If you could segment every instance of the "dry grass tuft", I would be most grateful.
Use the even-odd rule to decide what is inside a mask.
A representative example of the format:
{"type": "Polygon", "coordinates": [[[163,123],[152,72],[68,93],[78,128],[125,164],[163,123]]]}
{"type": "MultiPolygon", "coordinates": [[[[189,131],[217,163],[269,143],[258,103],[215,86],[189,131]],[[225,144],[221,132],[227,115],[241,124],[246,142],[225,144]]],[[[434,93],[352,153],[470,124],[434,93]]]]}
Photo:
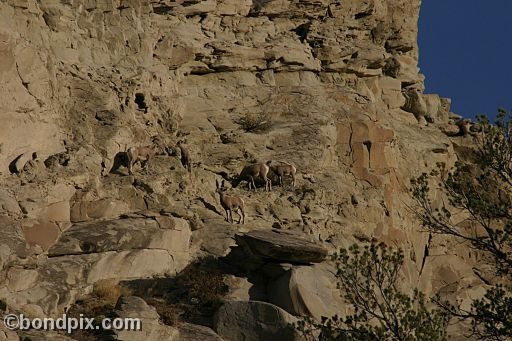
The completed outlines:
{"type": "Polygon", "coordinates": [[[103,279],[105,280],[100,280],[95,283],[93,287],[93,293],[96,297],[100,299],[107,305],[115,305],[117,301],[121,295],[121,288],[116,280],[112,279],[103,279]]]}
{"type": "Polygon", "coordinates": [[[247,113],[235,122],[240,124],[242,128],[245,132],[262,132],[266,131],[271,128],[273,124],[272,117],[271,113],[247,113]]]}

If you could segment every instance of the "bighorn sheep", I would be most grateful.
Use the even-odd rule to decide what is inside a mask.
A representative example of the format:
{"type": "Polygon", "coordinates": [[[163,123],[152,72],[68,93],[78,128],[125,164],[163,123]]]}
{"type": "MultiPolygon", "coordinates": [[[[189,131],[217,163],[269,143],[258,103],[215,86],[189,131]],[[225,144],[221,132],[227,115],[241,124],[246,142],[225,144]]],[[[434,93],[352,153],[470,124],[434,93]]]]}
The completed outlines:
{"type": "Polygon", "coordinates": [[[445,134],[451,137],[458,137],[460,136],[465,137],[469,135],[473,132],[477,132],[478,131],[478,127],[476,127],[472,128],[471,120],[462,118],[460,118],[453,122],[453,124],[459,129],[455,132],[456,131],[445,131],[445,134]]]}
{"type": "Polygon", "coordinates": [[[295,181],[296,167],[291,164],[287,163],[288,162],[281,161],[282,164],[278,165],[271,165],[270,167],[273,173],[277,175],[279,182],[282,187],[284,187],[284,179],[283,181],[284,176],[289,176],[293,179],[291,184],[294,189],[295,185],[295,181]]]}
{"type": "Polygon", "coordinates": [[[454,123],[457,125],[459,129],[458,133],[455,134],[455,136],[462,136],[464,137],[468,135],[470,131],[470,127],[471,121],[468,119],[460,119],[454,123]]]}
{"type": "Polygon", "coordinates": [[[265,190],[272,191],[271,180],[267,176],[269,172],[270,168],[271,161],[268,161],[265,163],[262,162],[245,166],[241,172],[238,178],[235,182],[233,187],[237,187],[241,181],[247,181],[248,183],[249,190],[251,190],[251,185],[256,191],[256,186],[253,178],[259,177],[263,179],[265,183],[265,190]]]}
{"type": "Polygon", "coordinates": [[[226,221],[232,223],[233,223],[233,210],[239,215],[238,225],[242,222],[243,225],[245,223],[244,200],[237,196],[229,196],[225,194],[226,188],[224,185],[224,179],[221,186],[216,179],[216,192],[219,192],[221,205],[224,209],[226,213],[226,221]]]}
{"type": "Polygon", "coordinates": [[[406,98],[406,102],[402,109],[408,112],[413,113],[416,119],[420,122],[424,119],[427,120],[427,119],[432,120],[428,115],[427,105],[419,88],[413,86],[403,90],[404,97],[406,98]]]}
{"type": "Polygon", "coordinates": [[[189,151],[184,145],[182,141],[179,141],[177,145],[180,151],[181,159],[182,166],[186,168],[189,173],[191,172],[191,159],[189,151]]]}
{"type": "Polygon", "coordinates": [[[129,175],[133,174],[132,170],[134,165],[138,162],[141,162],[141,167],[145,168],[147,174],[149,174],[149,163],[156,154],[156,150],[155,146],[147,146],[145,147],[130,147],[127,151],[128,161],[128,165],[129,175]]]}

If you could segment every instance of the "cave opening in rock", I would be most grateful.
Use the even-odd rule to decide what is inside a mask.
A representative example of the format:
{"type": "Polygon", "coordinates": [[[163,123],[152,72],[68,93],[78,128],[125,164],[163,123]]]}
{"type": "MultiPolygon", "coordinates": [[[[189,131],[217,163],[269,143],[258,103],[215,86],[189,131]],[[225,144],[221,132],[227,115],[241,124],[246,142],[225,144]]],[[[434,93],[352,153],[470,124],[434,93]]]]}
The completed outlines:
{"type": "Polygon", "coordinates": [[[372,168],[371,167],[371,158],[370,153],[371,155],[372,142],[370,141],[364,141],[363,144],[366,148],[368,153],[368,167],[372,168]]]}
{"type": "Polygon", "coordinates": [[[147,111],[147,106],[145,102],[145,97],[143,93],[136,93],[135,96],[135,102],[137,105],[139,110],[147,111]]]}

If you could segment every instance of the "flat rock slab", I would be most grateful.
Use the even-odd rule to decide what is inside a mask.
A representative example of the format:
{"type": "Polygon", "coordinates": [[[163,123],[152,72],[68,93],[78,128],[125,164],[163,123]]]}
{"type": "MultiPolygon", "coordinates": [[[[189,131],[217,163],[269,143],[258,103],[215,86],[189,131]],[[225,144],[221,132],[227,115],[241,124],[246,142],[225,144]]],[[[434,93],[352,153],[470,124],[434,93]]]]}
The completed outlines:
{"type": "Polygon", "coordinates": [[[328,253],[327,249],[322,246],[308,240],[303,237],[303,235],[281,230],[274,229],[270,230],[261,230],[251,231],[243,235],[236,235],[236,242],[251,256],[258,258],[269,259],[281,262],[304,264],[315,263],[319,263],[326,259],[328,253]]]}
{"type": "Polygon", "coordinates": [[[12,268],[9,272],[9,288],[13,291],[4,299],[9,307],[23,311],[26,305],[35,305],[41,308],[45,316],[54,317],[64,312],[66,307],[75,302],[79,295],[87,292],[87,288],[99,281],[108,279],[117,281],[166,276],[170,276],[182,270],[190,261],[188,255],[173,254],[169,251],[158,249],[144,249],[140,250],[109,251],[105,252],[54,257],[50,258],[38,268],[33,270],[18,268],[15,272],[12,268]]]}
{"type": "MultiPolygon", "coordinates": [[[[56,243],[48,252],[49,256],[73,255],[125,250],[158,249],[167,250],[176,253],[188,252],[191,234],[190,226],[184,221],[180,224],[171,224],[155,218],[130,218],[126,219],[120,219],[81,223],[76,224],[64,232],[56,243]]],[[[177,218],[163,217],[169,219],[182,221],[182,219],[177,218]]]]}
{"type": "MultiPolygon", "coordinates": [[[[66,230],[48,252],[48,259],[32,269],[25,268],[21,265],[16,267],[12,266],[8,271],[8,287],[11,291],[6,300],[9,305],[20,309],[27,305],[38,305],[47,316],[61,314],[68,305],[75,301],[78,293],[82,292],[98,281],[106,279],[127,280],[157,276],[171,276],[182,270],[191,260],[190,246],[191,232],[190,227],[184,219],[164,216],[144,214],[139,217],[135,216],[131,218],[78,223],[66,230]]],[[[11,248],[0,247],[0,264],[12,253],[11,248]]]]}

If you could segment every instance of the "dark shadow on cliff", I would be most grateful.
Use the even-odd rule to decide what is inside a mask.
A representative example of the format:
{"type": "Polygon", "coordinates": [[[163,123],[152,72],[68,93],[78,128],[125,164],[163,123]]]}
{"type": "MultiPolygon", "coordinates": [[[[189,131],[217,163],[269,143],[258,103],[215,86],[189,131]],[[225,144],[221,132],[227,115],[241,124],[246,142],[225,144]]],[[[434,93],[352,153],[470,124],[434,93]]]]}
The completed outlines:
{"type": "Polygon", "coordinates": [[[128,153],[126,152],[119,152],[115,155],[114,160],[110,173],[122,175],[126,175],[125,173],[121,172],[119,168],[122,166],[127,167],[129,166],[129,160],[128,153]]]}
{"type": "Polygon", "coordinates": [[[224,281],[224,276],[233,270],[229,265],[213,257],[207,257],[189,265],[174,277],[142,279],[121,282],[121,286],[135,296],[139,296],[150,305],[154,306],[165,324],[175,326],[180,322],[186,322],[209,327],[213,327],[213,316],[220,305],[229,288],[224,281]]]}

